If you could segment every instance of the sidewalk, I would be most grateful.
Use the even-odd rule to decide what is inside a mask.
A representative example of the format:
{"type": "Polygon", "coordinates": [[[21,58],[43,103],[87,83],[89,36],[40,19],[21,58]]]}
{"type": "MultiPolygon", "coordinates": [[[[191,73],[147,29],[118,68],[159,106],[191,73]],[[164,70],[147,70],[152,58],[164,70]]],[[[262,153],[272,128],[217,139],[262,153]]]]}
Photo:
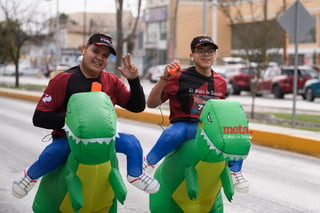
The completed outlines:
{"type": "MultiPolygon", "coordinates": [[[[283,149],[316,156],[320,156],[320,132],[307,131],[303,130],[281,127],[262,124],[256,123],[249,123],[249,127],[252,132],[253,143],[268,146],[275,147],[283,149]]],[[[133,119],[138,121],[147,122],[155,124],[161,124],[165,126],[169,125],[169,114],[168,107],[164,105],[161,110],[158,108],[154,109],[146,108],[145,112],[139,113],[132,113],[120,107],[116,107],[117,116],[129,119],[133,119]]],[[[16,98],[29,101],[38,102],[40,98],[41,94],[40,92],[35,92],[4,88],[0,88],[0,96],[16,98]]]]}

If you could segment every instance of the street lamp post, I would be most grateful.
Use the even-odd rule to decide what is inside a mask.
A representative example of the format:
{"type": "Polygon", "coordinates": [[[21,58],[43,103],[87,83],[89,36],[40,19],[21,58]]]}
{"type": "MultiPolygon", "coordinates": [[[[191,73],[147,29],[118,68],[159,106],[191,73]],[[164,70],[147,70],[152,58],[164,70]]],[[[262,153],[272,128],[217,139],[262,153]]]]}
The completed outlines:
{"type": "Polygon", "coordinates": [[[207,33],[207,0],[203,0],[203,35],[206,35],[207,33]]]}
{"type": "Polygon", "coordinates": [[[83,44],[85,44],[86,40],[86,21],[87,23],[86,18],[86,4],[87,6],[86,0],[84,0],[84,4],[83,19],[83,44]]]}
{"type": "Polygon", "coordinates": [[[216,43],[220,43],[216,40],[218,40],[217,35],[217,22],[218,24],[217,19],[217,0],[212,0],[212,38],[216,43]]]}
{"type": "Polygon", "coordinates": [[[59,35],[59,31],[60,25],[59,27],[60,21],[59,15],[60,17],[59,12],[59,0],[56,0],[57,5],[55,6],[57,7],[56,10],[56,25],[55,34],[56,50],[56,71],[58,71],[58,67],[60,59],[60,50],[59,35]]]}

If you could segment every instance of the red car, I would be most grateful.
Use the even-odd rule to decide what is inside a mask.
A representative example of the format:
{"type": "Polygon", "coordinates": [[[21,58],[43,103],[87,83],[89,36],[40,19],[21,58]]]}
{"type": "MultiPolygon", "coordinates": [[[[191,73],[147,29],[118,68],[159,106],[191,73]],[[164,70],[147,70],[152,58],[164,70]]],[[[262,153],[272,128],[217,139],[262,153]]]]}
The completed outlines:
{"type": "Polygon", "coordinates": [[[255,78],[256,72],[256,68],[252,67],[251,68],[241,65],[228,65],[230,66],[225,66],[224,71],[228,78],[232,88],[230,93],[234,95],[238,95],[243,91],[250,91],[250,89],[251,79],[255,78]],[[251,70],[251,75],[252,77],[250,79],[250,68],[251,70]]]}
{"type": "MultiPolygon", "coordinates": [[[[262,77],[259,81],[257,87],[257,95],[268,94],[272,93],[276,98],[283,98],[285,94],[288,94],[293,93],[294,68],[295,67],[269,67],[264,73],[262,77]]],[[[303,67],[299,67],[298,70],[298,78],[297,83],[298,93],[301,94],[303,90],[304,85],[306,81],[312,78],[307,72],[307,68],[303,67]]]]}

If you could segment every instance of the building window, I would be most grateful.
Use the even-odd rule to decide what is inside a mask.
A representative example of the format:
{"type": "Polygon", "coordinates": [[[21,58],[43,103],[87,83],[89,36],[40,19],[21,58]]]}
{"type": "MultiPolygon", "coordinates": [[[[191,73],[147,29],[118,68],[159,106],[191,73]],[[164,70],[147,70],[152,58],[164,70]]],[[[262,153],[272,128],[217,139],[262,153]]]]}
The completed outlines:
{"type": "Polygon", "coordinates": [[[153,43],[157,42],[157,37],[158,27],[158,23],[156,22],[150,22],[152,23],[148,23],[147,30],[147,42],[149,43],[153,43]]]}
{"type": "Polygon", "coordinates": [[[138,35],[138,49],[143,49],[143,32],[139,32],[138,35]]]}
{"type": "Polygon", "coordinates": [[[167,40],[167,21],[163,21],[161,22],[160,23],[160,40],[167,40]]]}

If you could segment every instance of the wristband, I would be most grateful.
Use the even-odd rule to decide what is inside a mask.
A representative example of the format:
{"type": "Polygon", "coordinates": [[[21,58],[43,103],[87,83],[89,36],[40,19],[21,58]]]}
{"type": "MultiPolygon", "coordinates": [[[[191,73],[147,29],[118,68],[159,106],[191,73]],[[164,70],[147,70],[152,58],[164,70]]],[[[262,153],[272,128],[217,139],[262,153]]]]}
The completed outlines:
{"type": "Polygon", "coordinates": [[[166,81],[168,81],[168,78],[166,78],[162,76],[159,78],[162,79],[166,81]]]}

